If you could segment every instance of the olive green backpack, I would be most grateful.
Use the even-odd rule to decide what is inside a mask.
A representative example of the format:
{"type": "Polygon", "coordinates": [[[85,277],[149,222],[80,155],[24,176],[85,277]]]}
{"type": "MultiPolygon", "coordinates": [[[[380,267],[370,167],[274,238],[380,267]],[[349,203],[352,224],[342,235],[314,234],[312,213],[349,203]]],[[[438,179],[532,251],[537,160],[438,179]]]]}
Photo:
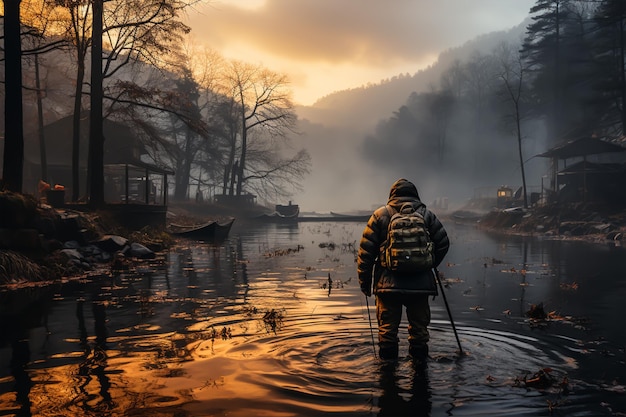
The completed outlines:
{"type": "Polygon", "coordinates": [[[388,228],[387,237],[381,248],[381,266],[395,272],[424,272],[433,268],[434,252],[434,245],[432,241],[422,213],[416,210],[411,203],[404,203],[398,213],[389,205],[385,206],[391,217],[388,228]]]}

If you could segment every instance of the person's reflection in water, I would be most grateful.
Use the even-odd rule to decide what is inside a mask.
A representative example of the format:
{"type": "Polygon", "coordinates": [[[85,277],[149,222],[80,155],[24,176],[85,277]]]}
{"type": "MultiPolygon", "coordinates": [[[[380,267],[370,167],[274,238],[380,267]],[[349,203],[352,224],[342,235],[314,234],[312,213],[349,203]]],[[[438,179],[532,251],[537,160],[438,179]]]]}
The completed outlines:
{"type": "Polygon", "coordinates": [[[84,403],[85,408],[92,411],[102,411],[102,408],[107,409],[111,404],[112,399],[109,391],[111,387],[111,383],[105,371],[107,364],[106,341],[107,337],[106,320],[106,307],[103,301],[98,300],[94,300],[92,304],[92,308],[94,320],[95,343],[92,349],[88,342],[83,310],[82,311],[83,302],[79,301],[77,308],[77,315],[79,322],[79,328],[81,343],[85,351],[85,359],[79,366],[78,374],[84,378],[84,382],[77,387],[87,398],[89,397],[88,386],[92,379],[92,375],[95,375],[100,385],[99,392],[104,402],[94,408],[91,404],[84,403]]]}
{"type": "Polygon", "coordinates": [[[427,368],[426,364],[414,365],[410,371],[411,375],[411,384],[409,389],[404,389],[399,386],[399,376],[397,373],[398,361],[383,361],[380,368],[380,385],[382,392],[378,402],[380,410],[378,416],[389,416],[398,417],[402,416],[427,417],[431,416],[432,405],[427,368]]]}
{"type": "Polygon", "coordinates": [[[32,382],[26,368],[30,360],[30,353],[29,340],[26,334],[21,337],[16,336],[12,341],[11,373],[14,377],[15,383],[16,400],[21,406],[16,416],[32,416],[30,408],[31,404],[29,397],[32,382]]]}
{"type": "Polygon", "coordinates": [[[93,312],[95,324],[95,333],[96,337],[95,344],[94,355],[97,359],[96,361],[97,365],[93,371],[100,383],[100,393],[106,402],[111,402],[111,396],[109,390],[111,386],[109,378],[106,374],[105,369],[107,365],[106,340],[107,340],[106,315],[106,305],[102,302],[94,301],[93,306],[93,312]]]}

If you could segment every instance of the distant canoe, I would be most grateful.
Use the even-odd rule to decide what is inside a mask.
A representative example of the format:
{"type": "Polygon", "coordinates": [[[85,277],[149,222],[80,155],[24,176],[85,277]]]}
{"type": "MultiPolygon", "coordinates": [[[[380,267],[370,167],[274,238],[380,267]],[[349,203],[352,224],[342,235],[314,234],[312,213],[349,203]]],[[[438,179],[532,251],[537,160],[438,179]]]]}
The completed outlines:
{"type": "Polygon", "coordinates": [[[297,212],[291,216],[283,215],[277,212],[269,214],[262,214],[251,218],[251,220],[262,222],[274,223],[289,222],[297,222],[300,218],[297,212]]]}
{"type": "Polygon", "coordinates": [[[224,223],[221,223],[217,221],[213,221],[205,224],[192,226],[186,226],[174,224],[170,224],[169,231],[172,235],[193,239],[201,240],[209,242],[220,242],[226,239],[228,236],[235,219],[234,218],[224,223]]]}
{"type": "Polygon", "coordinates": [[[450,215],[455,221],[460,222],[476,222],[480,220],[483,216],[483,214],[471,211],[463,210],[457,210],[450,215]]]}
{"type": "Polygon", "coordinates": [[[372,212],[359,211],[352,213],[341,213],[330,211],[330,215],[336,217],[344,217],[359,218],[363,218],[367,219],[371,216],[372,212]]]}

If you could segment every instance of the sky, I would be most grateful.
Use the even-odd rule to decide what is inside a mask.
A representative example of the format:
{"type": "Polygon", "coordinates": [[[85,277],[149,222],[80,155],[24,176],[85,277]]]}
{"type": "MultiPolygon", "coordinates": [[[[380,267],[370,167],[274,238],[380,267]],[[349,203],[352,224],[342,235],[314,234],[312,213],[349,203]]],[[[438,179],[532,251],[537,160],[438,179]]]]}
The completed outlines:
{"type": "Polygon", "coordinates": [[[537,0],[210,0],[196,5],[188,13],[187,20],[195,43],[209,47],[227,58],[262,65],[271,70],[288,76],[296,105],[312,105],[316,100],[336,91],[359,87],[403,74],[413,74],[435,62],[440,52],[461,45],[479,35],[512,28],[525,20],[537,0]]]}

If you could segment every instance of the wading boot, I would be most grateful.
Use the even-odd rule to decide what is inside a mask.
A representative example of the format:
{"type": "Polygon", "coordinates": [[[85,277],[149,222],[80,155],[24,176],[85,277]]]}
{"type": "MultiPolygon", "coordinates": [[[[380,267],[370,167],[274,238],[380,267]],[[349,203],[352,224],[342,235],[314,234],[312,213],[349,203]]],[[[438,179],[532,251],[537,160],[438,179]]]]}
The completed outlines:
{"type": "Polygon", "coordinates": [[[427,361],[429,352],[428,345],[415,345],[409,347],[409,354],[411,357],[415,366],[425,366],[427,361]]]}
{"type": "Polygon", "coordinates": [[[398,359],[398,352],[399,350],[398,345],[380,345],[379,350],[379,355],[380,359],[385,360],[394,360],[398,359]]]}

